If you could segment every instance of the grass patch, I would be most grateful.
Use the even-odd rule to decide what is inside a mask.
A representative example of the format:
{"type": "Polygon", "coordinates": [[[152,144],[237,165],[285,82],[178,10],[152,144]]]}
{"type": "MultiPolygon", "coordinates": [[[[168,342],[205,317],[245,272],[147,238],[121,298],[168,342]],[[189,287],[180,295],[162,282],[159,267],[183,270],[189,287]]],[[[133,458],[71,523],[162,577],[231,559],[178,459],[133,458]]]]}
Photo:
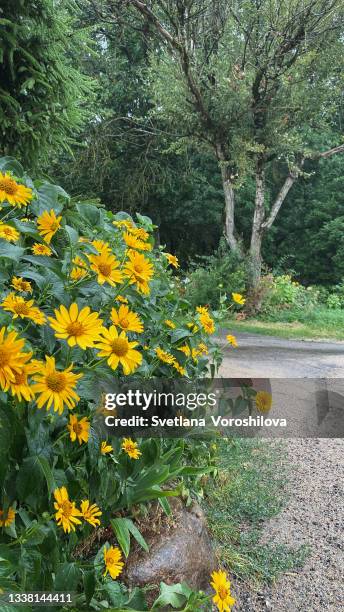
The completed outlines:
{"type": "Polygon", "coordinates": [[[259,317],[259,319],[250,319],[242,321],[237,321],[233,319],[229,320],[228,325],[231,329],[239,331],[244,331],[266,335],[272,335],[285,338],[296,339],[320,339],[344,340],[344,310],[331,310],[324,308],[318,308],[307,311],[302,311],[299,309],[293,309],[282,311],[276,311],[276,313],[259,317]]]}
{"type": "Polygon", "coordinates": [[[302,566],[307,554],[307,548],[303,546],[295,549],[273,543],[260,543],[262,523],[280,512],[286,501],[285,485],[287,480],[287,456],[282,443],[271,444],[257,440],[226,440],[221,442],[220,454],[219,477],[207,493],[206,510],[210,527],[221,563],[228,568],[232,575],[249,582],[254,586],[273,583],[280,574],[302,566]]]}

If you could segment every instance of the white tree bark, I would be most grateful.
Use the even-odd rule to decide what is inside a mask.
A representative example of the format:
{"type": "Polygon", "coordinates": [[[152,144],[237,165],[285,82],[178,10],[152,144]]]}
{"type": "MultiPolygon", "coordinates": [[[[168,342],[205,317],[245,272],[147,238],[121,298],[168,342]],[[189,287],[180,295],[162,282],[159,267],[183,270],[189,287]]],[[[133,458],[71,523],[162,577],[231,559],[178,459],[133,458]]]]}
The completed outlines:
{"type": "Polygon", "coordinates": [[[265,177],[264,166],[262,162],[258,160],[256,175],[256,184],[255,207],[252,228],[250,248],[251,272],[251,283],[252,287],[256,287],[260,281],[261,273],[261,248],[263,233],[263,224],[265,216],[264,199],[265,201],[265,177]]]}

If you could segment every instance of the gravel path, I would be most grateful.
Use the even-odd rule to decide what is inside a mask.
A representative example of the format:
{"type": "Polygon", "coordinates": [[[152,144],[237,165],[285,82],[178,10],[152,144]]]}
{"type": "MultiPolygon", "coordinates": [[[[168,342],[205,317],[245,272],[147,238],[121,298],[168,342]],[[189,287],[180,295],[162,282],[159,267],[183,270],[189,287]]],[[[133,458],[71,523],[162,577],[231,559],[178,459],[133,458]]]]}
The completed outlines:
{"type": "MultiPolygon", "coordinates": [[[[291,466],[288,506],[276,517],[264,524],[262,542],[270,541],[296,548],[302,545],[310,545],[310,553],[303,568],[283,575],[273,587],[265,587],[259,592],[250,591],[247,585],[233,582],[233,591],[238,601],[234,609],[243,612],[258,612],[271,609],[276,612],[337,612],[343,610],[344,558],[343,534],[344,530],[344,444],[343,439],[300,438],[285,440],[291,466]]],[[[272,380],[273,396],[277,399],[276,414],[286,409],[289,397],[289,416],[293,416],[296,406],[303,411],[302,400],[302,390],[305,386],[305,400],[309,397],[308,385],[312,383],[301,378],[323,378],[332,379],[331,385],[343,398],[344,370],[344,343],[296,341],[242,333],[238,335],[239,349],[225,349],[225,356],[220,375],[230,377],[293,378],[295,401],[290,401],[294,394],[288,391],[284,398],[280,380],[272,380]]],[[[224,331],[218,340],[225,347],[224,331]]],[[[343,435],[342,427],[338,427],[337,431],[343,435]]]]}
{"type": "Polygon", "coordinates": [[[288,505],[281,514],[266,523],[263,533],[263,541],[271,541],[295,547],[305,544],[310,546],[310,554],[303,568],[296,572],[286,573],[272,588],[265,588],[259,592],[249,592],[247,585],[233,584],[233,591],[237,598],[237,606],[233,609],[242,612],[258,612],[264,610],[272,610],[278,612],[338,612],[343,609],[344,558],[343,547],[344,515],[343,477],[344,473],[343,440],[311,439],[290,440],[286,443],[292,466],[289,488],[290,501],[288,505]]]}

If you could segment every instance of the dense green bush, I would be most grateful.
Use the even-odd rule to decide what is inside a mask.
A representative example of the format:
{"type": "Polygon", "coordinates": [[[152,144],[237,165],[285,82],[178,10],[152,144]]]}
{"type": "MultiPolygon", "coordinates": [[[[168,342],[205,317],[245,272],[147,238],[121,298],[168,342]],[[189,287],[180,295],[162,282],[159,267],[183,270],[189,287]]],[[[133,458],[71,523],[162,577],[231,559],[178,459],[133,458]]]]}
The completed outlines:
{"type": "Polygon", "coordinates": [[[300,308],[301,310],[314,308],[319,302],[319,290],[315,287],[305,287],[296,281],[288,274],[284,274],[276,277],[272,276],[269,288],[265,293],[262,305],[262,313],[269,313],[281,310],[300,308]]]}
{"type": "Polygon", "coordinates": [[[231,294],[234,292],[244,293],[246,287],[248,275],[248,267],[244,260],[240,260],[238,256],[230,252],[225,244],[221,243],[220,247],[213,255],[209,256],[198,257],[196,261],[192,263],[190,270],[185,279],[185,296],[192,306],[196,306],[199,304],[207,304],[213,308],[218,308],[220,303],[229,304],[231,300],[231,294]]]}

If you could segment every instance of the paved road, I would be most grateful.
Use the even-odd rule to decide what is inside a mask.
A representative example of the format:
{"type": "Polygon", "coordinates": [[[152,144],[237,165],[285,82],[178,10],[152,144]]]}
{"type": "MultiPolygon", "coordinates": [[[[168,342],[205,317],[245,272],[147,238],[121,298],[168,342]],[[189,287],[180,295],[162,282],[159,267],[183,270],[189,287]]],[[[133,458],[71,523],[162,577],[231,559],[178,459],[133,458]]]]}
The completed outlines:
{"type": "Polygon", "coordinates": [[[274,337],[244,333],[235,333],[240,347],[234,349],[229,346],[225,338],[229,330],[223,332],[219,338],[220,343],[224,349],[224,359],[220,374],[229,377],[296,378],[344,378],[344,342],[328,342],[288,340],[274,337]]]}
{"type": "Polygon", "coordinates": [[[260,436],[265,437],[344,437],[344,343],[297,341],[265,336],[242,333],[236,335],[239,347],[235,349],[229,346],[225,338],[225,332],[218,340],[224,350],[224,359],[219,374],[222,378],[252,378],[256,389],[260,388],[259,378],[265,379],[271,386],[273,402],[271,413],[274,417],[287,418],[288,427],[284,429],[264,427],[260,430],[260,436]]]}

